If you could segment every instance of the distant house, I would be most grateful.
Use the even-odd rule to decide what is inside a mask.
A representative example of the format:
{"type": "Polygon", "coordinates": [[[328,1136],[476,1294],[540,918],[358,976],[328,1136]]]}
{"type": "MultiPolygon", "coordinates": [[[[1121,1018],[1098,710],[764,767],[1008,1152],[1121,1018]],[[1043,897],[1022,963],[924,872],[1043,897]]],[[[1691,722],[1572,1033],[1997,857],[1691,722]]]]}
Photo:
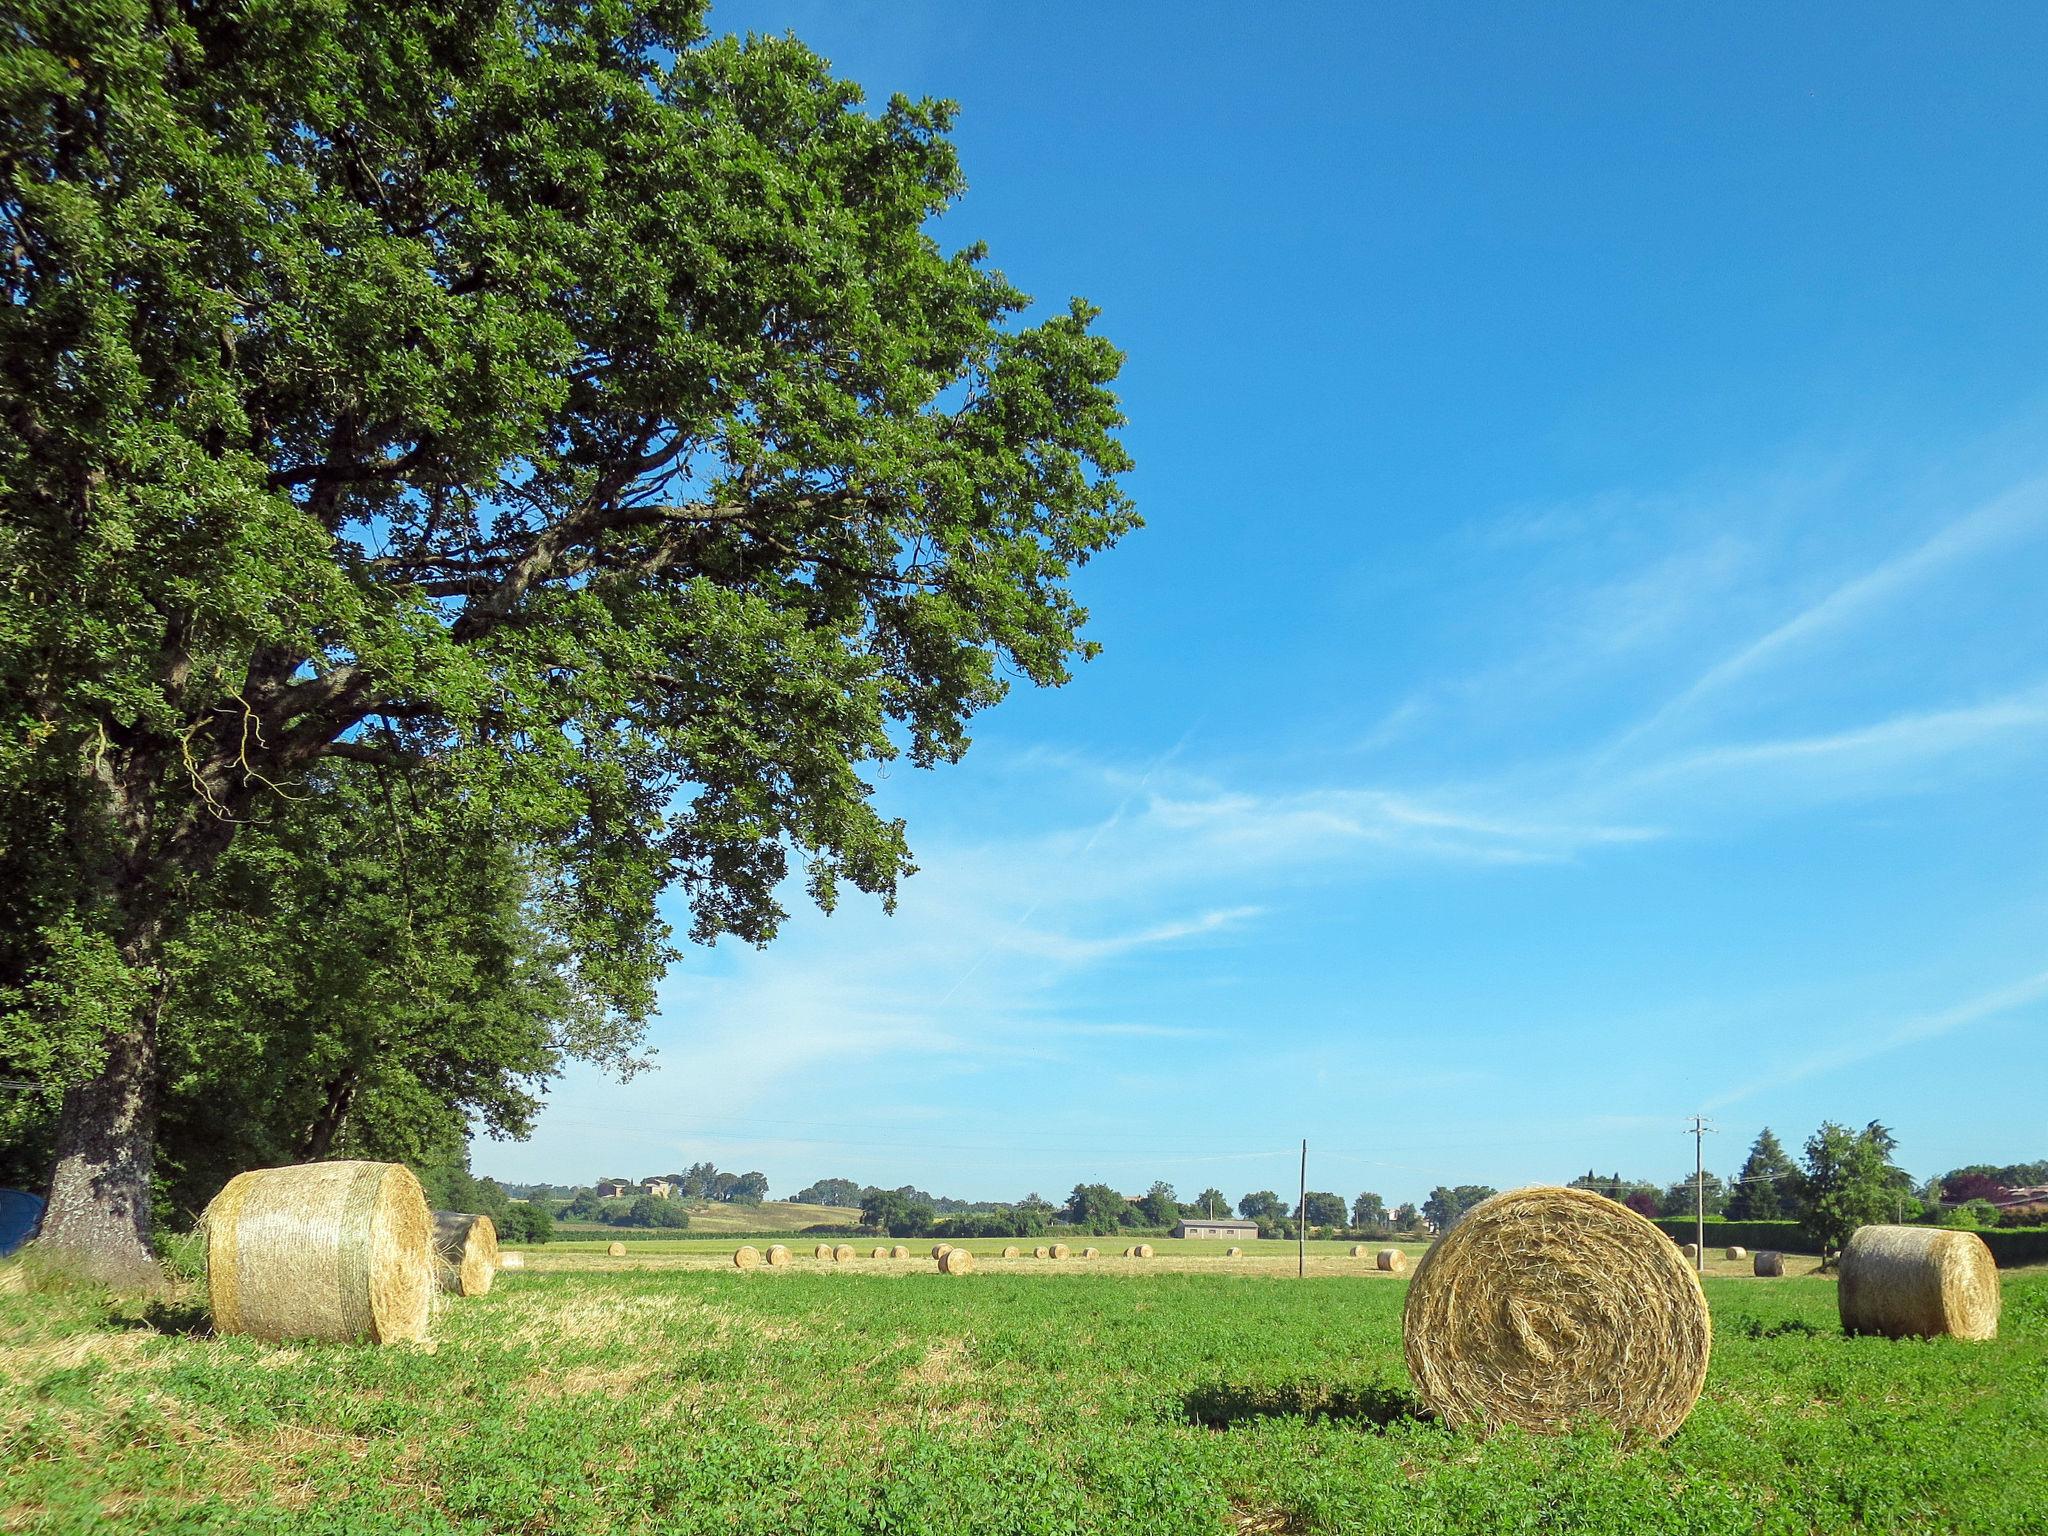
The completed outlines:
{"type": "Polygon", "coordinates": [[[1232,1218],[1184,1218],[1173,1228],[1172,1237],[1185,1238],[1256,1239],[1260,1233],[1256,1221],[1232,1218]]]}
{"type": "Polygon", "coordinates": [[[600,1199],[612,1199],[628,1197],[633,1191],[634,1187],[630,1181],[622,1179],[601,1179],[596,1186],[596,1193],[600,1199]]]}
{"type": "Polygon", "coordinates": [[[639,1187],[643,1193],[658,1198],[667,1199],[674,1193],[675,1188],[668,1180],[661,1178],[649,1178],[642,1181],[639,1187]]]}

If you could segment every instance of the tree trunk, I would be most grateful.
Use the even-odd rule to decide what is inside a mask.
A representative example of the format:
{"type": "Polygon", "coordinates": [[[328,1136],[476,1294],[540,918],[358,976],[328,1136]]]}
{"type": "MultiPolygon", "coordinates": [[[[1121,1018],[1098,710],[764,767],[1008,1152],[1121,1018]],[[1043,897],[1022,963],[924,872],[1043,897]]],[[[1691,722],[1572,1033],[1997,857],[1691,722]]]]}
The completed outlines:
{"type": "Polygon", "coordinates": [[[334,1141],[347,1119],[359,1079],[355,1069],[346,1069],[330,1081],[322,1110],[302,1139],[298,1150],[303,1161],[322,1161],[330,1155],[334,1141]]]}
{"type": "Polygon", "coordinates": [[[153,923],[146,936],[123,948],[130,965],[147,965],[155,978],[131,1028],[111,1042],[100,1076],[67,1091],[56,1135],[56,1157],[37,1247],[92,1278],[124,1285],[150,1283],[158,1274],[150,1249],[151,1184],[158,1114],[157,1030],[166,985],[156,962],[153,923]]]}

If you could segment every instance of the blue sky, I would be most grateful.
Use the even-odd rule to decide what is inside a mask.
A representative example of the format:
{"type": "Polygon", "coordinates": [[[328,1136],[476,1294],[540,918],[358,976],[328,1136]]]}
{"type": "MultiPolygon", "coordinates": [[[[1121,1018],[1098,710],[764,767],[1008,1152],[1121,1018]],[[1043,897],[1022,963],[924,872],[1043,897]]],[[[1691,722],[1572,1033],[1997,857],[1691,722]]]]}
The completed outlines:
{"type": "Polygon", "coordinates": [[[2048,11],[2033,7],[1203,7],[818,4],[723,5],[723,29],[793,30],[870,91],[952,96],[972,192],[939,230],[950,245],[987,240],[995,263],[1050,307],[1083,293],[1131,357],[1122,383],[1146,529],[1081,578],[1106,653],[1064,690],[1012,697],[958,768],[888,773],[880,799],[909,822],[921,867],[892,919],[857,899],[829,919],[802,911],[771,950],[694,951],[664,985],[655,1069],[622,1086],[583,1070],[561,1081],[530,1143],[476,1145],[479,1172],[564,1182],[661,1172],[698,1158],[767,1172],[778,1196],[825,1175],[983,1198],[1062,1194],[1077,1181],[1291,1189],[1298,1138],[1311,1139],[1310,1186],[1419,1199],[1436,1183],[1562,1181],[1591,1166],[1666,1180],[1691,1167],[1685,1115],[1714,1117],[1708,1164],[1729,1172],[1764,1123],[1794,1146],[1823,1118],[1887,1121],[1914,1172],[2048,1156],[2048,235],[2048,11]]]}

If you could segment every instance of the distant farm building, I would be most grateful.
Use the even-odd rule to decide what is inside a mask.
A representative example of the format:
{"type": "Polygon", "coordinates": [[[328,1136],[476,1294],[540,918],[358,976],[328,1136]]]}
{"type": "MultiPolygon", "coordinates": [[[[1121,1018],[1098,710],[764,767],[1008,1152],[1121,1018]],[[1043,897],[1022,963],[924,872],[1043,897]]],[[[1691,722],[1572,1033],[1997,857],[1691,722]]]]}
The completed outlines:
{"type": "Polygon", "coordinates": [[[604,1199],[625,1198],[633,1192],[634,1186],[630,1181],[623,1179],[603,1179],[596,1184],[596,1192],[599,1198],[604,1199]]]}
{"type": "Polygon", "coordinates": [[[1172,1237],[1181,1238],[1257,1239],[1259,1233],[1257,1223],[1250,1220],[1227,1218],[1185,1218],[1173,1228],[1172,1237]]]}
{"type": "Polygon", "coordinates": [[[1990,1202],[1994,1207],[2002,1209],[2016,1208],[2036,1204],[2048,1203],[2048,1184],[2009,1189],[2003,1196],[1993,1198],[1990,1202]]]}
{"type": "Polygon", "coordinates": [[[646,1195],[664,1199],[669,1198],[674,1192],[675,1186],[664,1178],[649,1178],[642,1181],[639,1187],[646,1195]]]}

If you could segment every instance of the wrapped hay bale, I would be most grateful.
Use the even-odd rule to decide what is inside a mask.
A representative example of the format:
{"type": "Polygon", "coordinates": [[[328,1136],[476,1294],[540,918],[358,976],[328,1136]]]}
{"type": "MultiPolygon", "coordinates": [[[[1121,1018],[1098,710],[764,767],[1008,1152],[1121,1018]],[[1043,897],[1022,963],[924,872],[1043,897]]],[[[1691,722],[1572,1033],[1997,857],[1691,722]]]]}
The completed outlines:
{"type": "Polygon", "coordinates": [[[1863,1226],[1852,1235],[1839,1260],[1838,1302],[1843,1329],[1851,1334],[1876,1334],[1894,1338],[1947,1336],[1978,1341],[1996,1338],[2001,1304],[2000,1284],[1995,1259],[1981,1238],[1969,1231],[1892,1225],[1863,1226]]]}
{"type": "Polygon", "coordinates": [[[1007,1245],[1002,1250],[1001,1257],[1005,1259],[1016,1259],[1020,1257],[1021,1251],[1017,1245],[1007,1245]]]}
{"type": "Polygon", "coordinates": [[[302,1339],[387,1343],[422,1340],[428,1334],[437,1283],[431,1219],[418,1179],[401,1164],[338,1161],[248,1171],[230,1180],[202,1215],[210,1304],[216,1331],[276,1341],[302,1339]]]}
{"type": "Polygon", "coordinates": [[[1376,1267],[1379,1271],[1399,1274],[1405,1272],[1408,1266],[1407,1256],[1403,1250],[1396,1248],[1382,1248],[1376,1255],[1376,1267]]]}
{"type": "Polygon", "coordinates": [[[1729,1245],[1724,1251],[1724,1258],[1731,1261],[1740,1261],[1749,1258],[1749,1251],[1742,1245],[1729,1245]]]}
{"type": "Polygon", "coordinates": [[[831,1244],[819,1243],[814,1246],[814,1258],[821,1260],[831,1260],[834,1256],[834,1249],[831,1244]]]}
{"type": "Polygon", "coordinates": [[[1586,1416],[1605,1418],[1628,1439],[1662,1439],[1683,1424],[1704,1386],[1711,1344],[1711,1321],[1698,1278],[1662,1232],[1628,1208],[1589,1191],[1537,1186],[1493,1196],[1472,1209],[1428,1251],[1417,1267],[1403,1308],[1404,1347],[1410,1370],[1427,1405],[1450,1425],[1485,1431],[1510,1423],[1537,1433],[1559,1433],[1586,1416]]]}
{"type": "Polygon", "coordinates": [[[783,1244],[774,1244],[769,1247],[763,1256],[764,1262],[771,1267],[786,1267],[791,1261],[791,1251],[783,1244]]]}
{"type": "Polygon", "coordinates": [[[849,1262],[855,1259],[856,1255],[854,1248],[850,1245],[840,1244],[832,1249],[831,1256],[834,1262],[841,1263],[849,1262]]]}
{"type": "Polygon", "coordinates": [[[1050,1244],[1048,1252],[1052,1260],[1063,1260],[1069,1257],[1070,1250],[1067,1245],[1059,1243],[1050,1244]]]}
{"type": "Polygon", "coordinates": [[[1137,1244],[1134,1249],[1132,1256],[1139,1259],[1148,1259],[1154,1256],[1154,1248],[1148,1244],[1137,1244]]]}
{"type": "Polygon", "coordinates": [[[1758,1251],[1753,1258],[1753,1274],[1760,1277],[1781,1277],[1784,1273],[1784,1260],[1782,1254],[1774,1251],[1758,1251]]]}
{"type": "Polygon", "coordinates": [[[606,1251],[608,1256],[614,1258],[624,1258],[627,1253],[626,1244],[615,1241],[609,1244],[606,1251]]]}
{"type": "Polygon", "coordinates": [[[467,1297],[488,1294],[498,1264],[499,1252],[494,1222],[486,1215],[436,1211],[432,1213],[440,1289],[446,1292],[467,1297]]]}
{"type": "Polygon", "coordinates": [[[505,1251],[501,1250],[496,1266],[501,1270],[523,1270],[526,1266],[526,1259],[524,1253],[517,1250],[505,1251]]]}
{"type": "Polygon", "coordinates": [[[751,1245],[742,1245],[733,1253],[733,1263],[738,1268],[745,1269],[759,1266],[762,1261],[760,1252],[751,1245]]]}
{"type": "Polygon", "coordinates": [[[1367,1258],[1369,1250],[1365,1244],[1353,1244],[1350,1250],[1350,1258],[1367,1258]]]}
{"type": "Polygon", "coordinates": [[[948,1247],[938,1260],[938,1266],[941,1272],[950,1275],[960,1275],[970,1273],[974,1267],[974,1257],[966,1248],[948,1247]]]}
{"type": "Polygon", "coordinates": [[[888,1256],[892,1259],[897,1260],[908,1259],[911,1255],[906,1245],[893,1245],[888,1256]]]}

